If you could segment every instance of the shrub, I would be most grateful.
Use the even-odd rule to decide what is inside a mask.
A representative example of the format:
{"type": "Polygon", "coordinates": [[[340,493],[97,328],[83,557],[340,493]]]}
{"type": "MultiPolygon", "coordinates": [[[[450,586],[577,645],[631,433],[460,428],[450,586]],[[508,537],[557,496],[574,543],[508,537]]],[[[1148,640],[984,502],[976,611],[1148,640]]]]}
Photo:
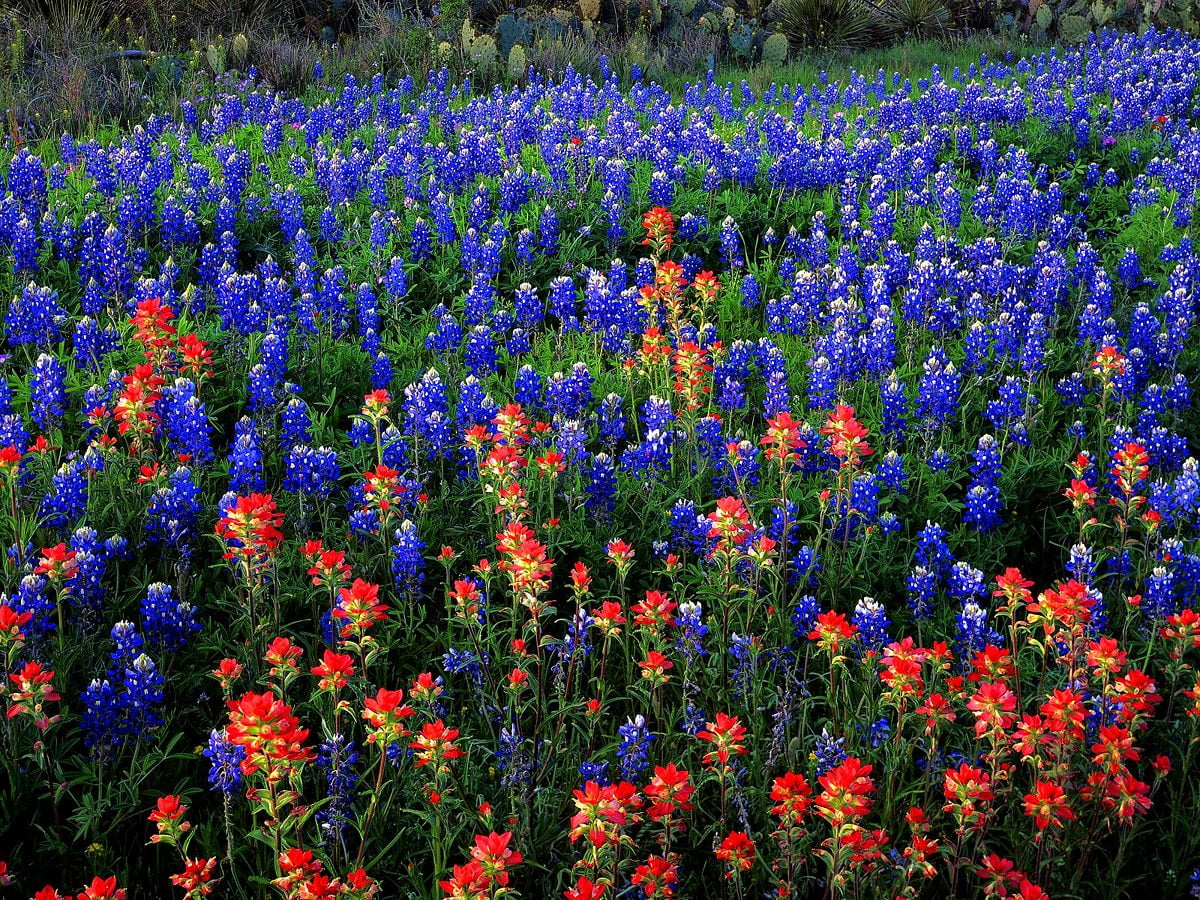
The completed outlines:
{"type": "Polygon", "coordinates": [[[782,0],[779,17],[781,29],[792,46],[816,49],[853,49],[865,46],[872,40],[873,26],[871,11],[859,0],[782,0]]]}

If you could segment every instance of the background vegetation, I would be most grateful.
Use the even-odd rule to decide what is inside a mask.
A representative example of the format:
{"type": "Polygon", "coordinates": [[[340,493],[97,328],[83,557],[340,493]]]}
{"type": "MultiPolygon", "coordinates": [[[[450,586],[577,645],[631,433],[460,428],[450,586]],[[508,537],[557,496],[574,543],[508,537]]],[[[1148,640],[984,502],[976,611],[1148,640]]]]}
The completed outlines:
{"type": "Polygon", "coordinates": [[[416,75],[445,66],[453,81],[467,77],[507,83],[522,82],[531,69],[552,77],[569,68],[594,77],[606,64],[623,76],[640,73],[670,87],[715,68],[756,85],[848,70],[847,52],[900,46],[896,54],[859,56],[853,64],[862,72],[882,63],[903,73],[937,64],[967,66],[984,52],[996,55],[1057,41],[1076,42],[1098,26],[1196,28],[1200,0],[586,0],[441,0],[17,0],[0,4],[0,102],[8,142],[17,143],[34,135],[91,134],[101,127],[130,125],[154,114],[176,110],[180,100],[212,92],[212,79],[252,75],[273,88],[302,95],[313,86],[316,68],[333,84],[344,73],[363,81],[375,74],[416,75]]]}

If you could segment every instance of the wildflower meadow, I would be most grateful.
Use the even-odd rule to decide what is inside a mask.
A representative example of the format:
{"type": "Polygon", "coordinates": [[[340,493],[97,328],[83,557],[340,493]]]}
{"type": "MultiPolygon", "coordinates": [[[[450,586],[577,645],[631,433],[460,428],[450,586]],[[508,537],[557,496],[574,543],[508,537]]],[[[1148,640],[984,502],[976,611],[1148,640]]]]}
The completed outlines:
{"type": "Polygon", "coordinates": [[[0,148],[0,297],[4,298],[0,399],[0,709],[0,897],[41,900],[427,898],[1084,898],[1200,896],[1200,610],[1200,415],[1192,397],[1199,372],[1200,252],[1192,240],[1200,193],[1200,39],[1154,28],[907,77],[883,70],[756,89],[709,74],[671,91],[634,72],[529,77],[510,87],[449,77],[325,79],[300,97],[277,93],[248,73],[133,127],[0,148]]]}

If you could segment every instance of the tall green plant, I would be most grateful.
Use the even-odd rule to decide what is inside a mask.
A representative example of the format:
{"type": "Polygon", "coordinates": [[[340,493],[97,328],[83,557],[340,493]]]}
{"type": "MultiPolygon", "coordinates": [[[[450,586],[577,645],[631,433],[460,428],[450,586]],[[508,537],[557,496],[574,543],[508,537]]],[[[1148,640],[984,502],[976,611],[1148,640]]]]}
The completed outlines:
{"type": "Polygon", "coordinates": [[[780,12],[780,27],[792,46],[816,49],[856,49],[869,45],[872,37],[872,14],[860,0],[784,0],[780,12]]]}

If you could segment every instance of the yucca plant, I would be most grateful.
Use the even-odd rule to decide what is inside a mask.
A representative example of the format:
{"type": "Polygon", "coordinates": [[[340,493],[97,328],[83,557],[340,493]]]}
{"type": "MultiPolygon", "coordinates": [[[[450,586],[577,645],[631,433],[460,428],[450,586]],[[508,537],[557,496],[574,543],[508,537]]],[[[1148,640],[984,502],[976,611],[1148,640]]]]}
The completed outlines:
{"type": "Polygon", "coordinates": [[[920,40],[924,40],[943,37],[953,24],[953,17],[950,9],[944,0],[885,0],[876,7],[882,26],[900,39],[910,38],[920,40]]]}
{"type": "Polygon", "coordinates": [[[780,11],[780,27],[792,46],[819,49],[855,49],[868,45],[873,35],[872,14],[860,0],[783,0],[780,11]]]}

